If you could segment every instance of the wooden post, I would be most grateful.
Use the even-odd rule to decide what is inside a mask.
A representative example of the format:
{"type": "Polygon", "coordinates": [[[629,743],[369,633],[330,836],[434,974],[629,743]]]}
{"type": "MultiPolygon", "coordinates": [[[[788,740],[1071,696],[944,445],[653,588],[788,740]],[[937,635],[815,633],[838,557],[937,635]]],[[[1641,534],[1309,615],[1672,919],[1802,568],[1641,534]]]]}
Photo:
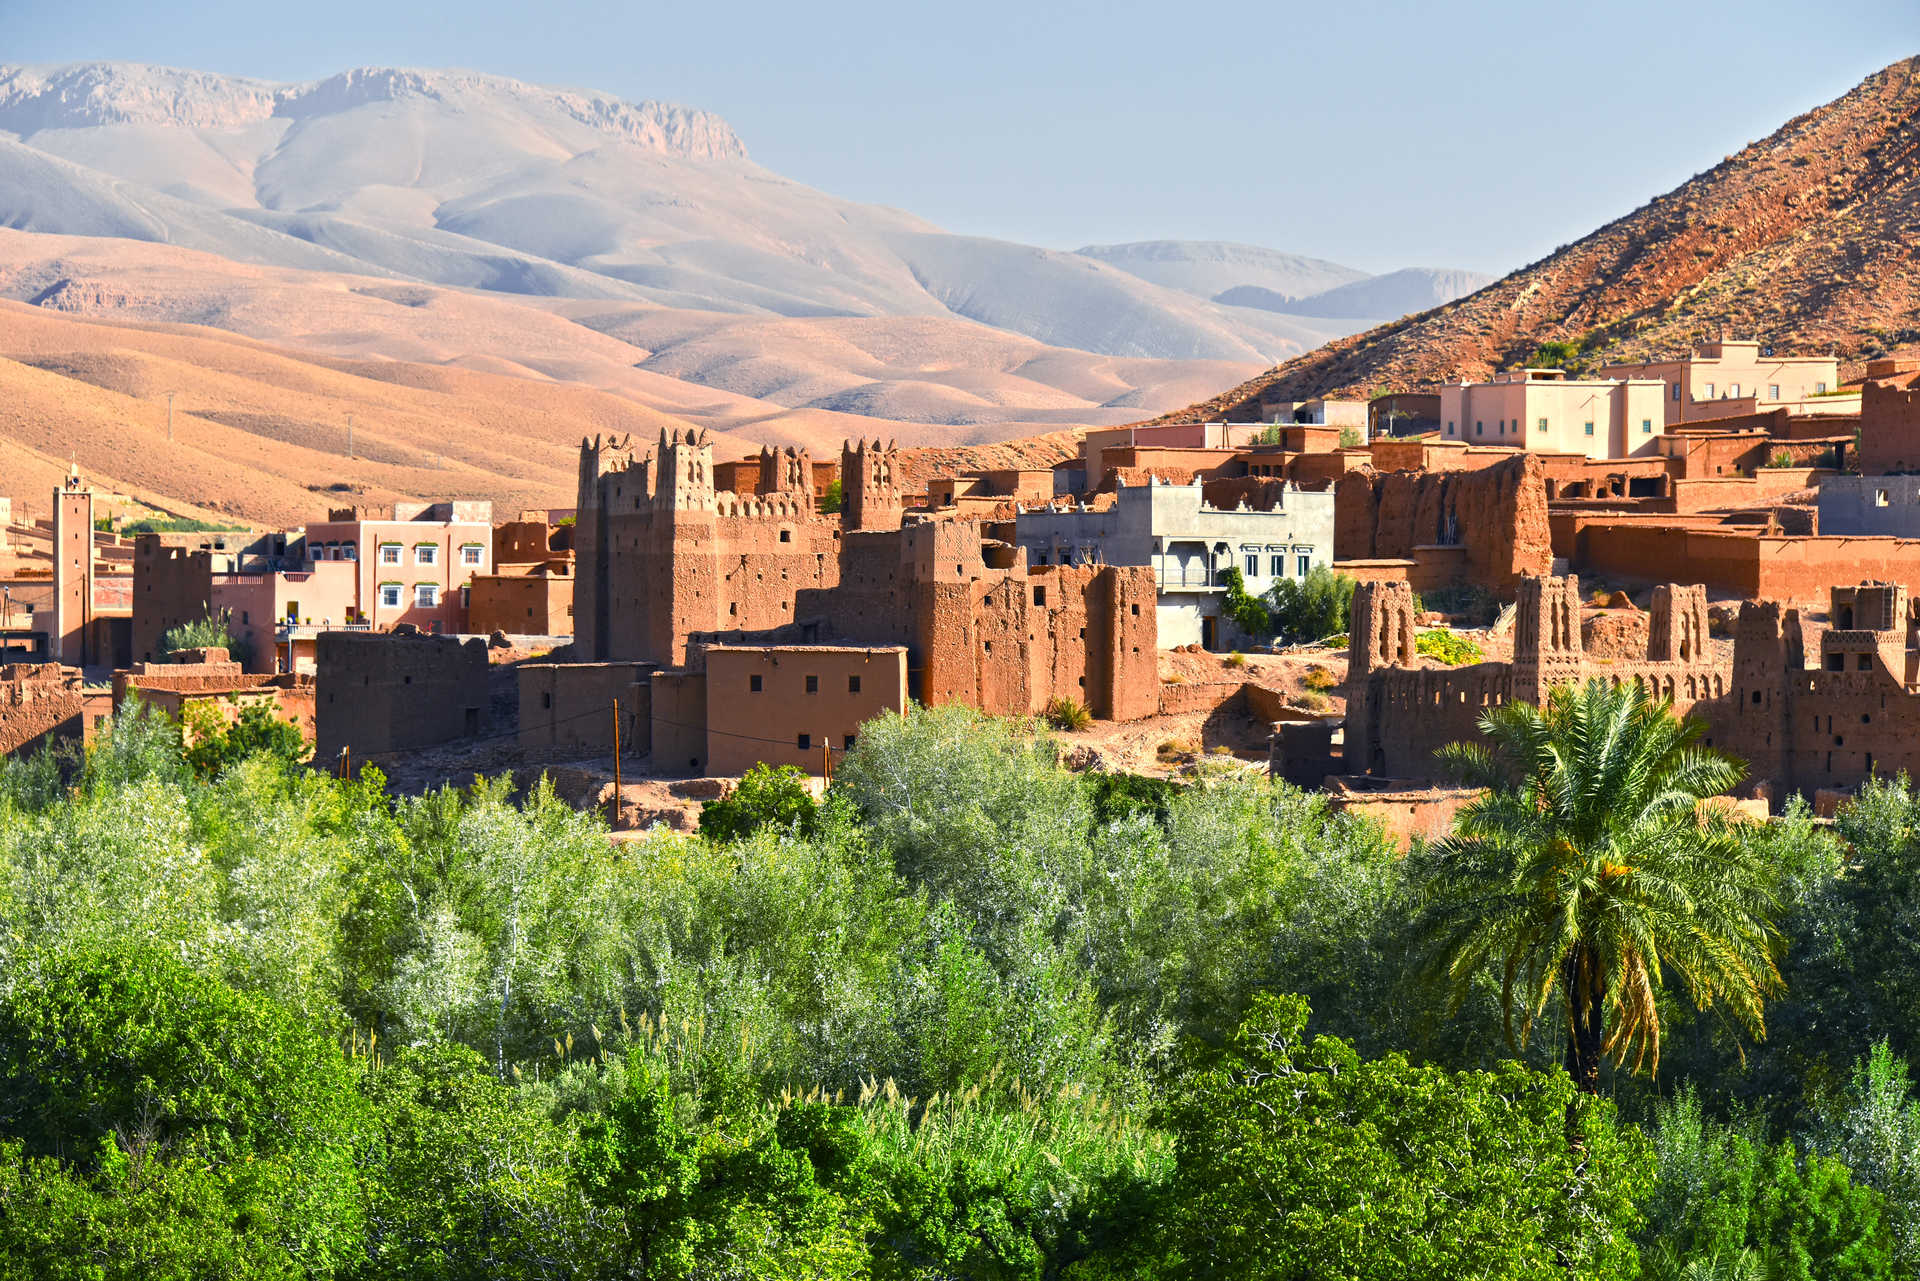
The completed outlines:
{"type": "Polygon", "coordinates": [[[349,750],[348,746],[343,744],[338,761],[338,777],[342,780],[350,779],[350,769],[349,750]]]}
{"type": "Polygon", "coordinates": [[[613,701],[613,757],[615,790],[613,800],[613,812],[611,818],[611,830],[618,830],[620,825],[622,777],[621,764],[620,723],[620,705],[617,696],[613,701]]]}
{"type": "Polygon", "coordinates": [[[830,783],[832,774],[830,736],[822,734],[823,780],[830,783]]]}

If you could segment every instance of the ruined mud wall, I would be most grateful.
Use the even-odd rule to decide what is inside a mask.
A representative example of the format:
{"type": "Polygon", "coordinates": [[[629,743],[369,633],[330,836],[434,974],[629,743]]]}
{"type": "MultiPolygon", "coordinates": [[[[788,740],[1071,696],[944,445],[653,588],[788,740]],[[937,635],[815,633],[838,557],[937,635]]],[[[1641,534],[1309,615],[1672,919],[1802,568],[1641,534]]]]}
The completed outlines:
{"type": "Polygon", "coordinates": [[[1458,544],[1466,549],[1466,577],[1496,591],[1509,592],[1523,574],[1548,572],[1553,562],[1541,461],[1530,455],[1516,455],[1478,471],[1404,472],[1381,473],[1365,469],[1346,473],[1335,485],[1335,559],[1340,560],[1413,559],[1417,547],[1458,544]]]}

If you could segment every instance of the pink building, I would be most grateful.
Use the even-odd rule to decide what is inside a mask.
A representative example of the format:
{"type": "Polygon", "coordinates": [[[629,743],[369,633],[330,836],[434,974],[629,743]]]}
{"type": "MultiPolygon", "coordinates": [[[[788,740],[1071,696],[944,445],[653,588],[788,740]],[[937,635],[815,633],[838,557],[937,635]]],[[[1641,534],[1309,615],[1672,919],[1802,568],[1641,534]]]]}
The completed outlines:
{"type": "MultiPolygon", "coordinates": [[[[329,520],[306,526],[306,546],[315,569],[332,562],[349,562],[355,587],[352,613],[338,621],[364,624],[377,631],[408,622],[427,632],[458,633],[466,630],[469,582],[475,575],[493,573],[492,505],[488,502],[399,503],[384,517],[356,509],[332,510],[329,520]]],[[[303,615],[313,615],[302,601],[303,615]]]]}

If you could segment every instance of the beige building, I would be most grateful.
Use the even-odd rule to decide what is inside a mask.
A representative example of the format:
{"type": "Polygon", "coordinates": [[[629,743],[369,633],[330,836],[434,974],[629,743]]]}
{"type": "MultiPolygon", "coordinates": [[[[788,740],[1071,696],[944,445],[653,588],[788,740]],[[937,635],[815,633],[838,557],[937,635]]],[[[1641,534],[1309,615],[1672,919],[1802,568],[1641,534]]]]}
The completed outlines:
{"type": "Polygon", "coordinates": [[[1665,425],[1661,403],[1663,384],[1649,379],[1572,379],[1559,369],[1526,369],[1498,375],[1490,382],[1447,384],[1440,389],[1441,438],[1476,445],[1497,445],[1534,451],[1584,454],[1591,458],[1621,458],[1657,450],[1656,442],[1665,425]]]}
{"type": "Polygon", "coordinates": [[[1751,341],[1720,341],[1700,345],[1685,358],[1673,361],[1610,365],[1598,370],[1600,377],[1637,380],[1650,379],[1663,383],[1662,410],[1666,425],[1761,412],[1784,407],[1796,412],[1837,412],[1839,407],[1829,396],[1840,386],[1836,357],[1776,357],[1751,341]]]}

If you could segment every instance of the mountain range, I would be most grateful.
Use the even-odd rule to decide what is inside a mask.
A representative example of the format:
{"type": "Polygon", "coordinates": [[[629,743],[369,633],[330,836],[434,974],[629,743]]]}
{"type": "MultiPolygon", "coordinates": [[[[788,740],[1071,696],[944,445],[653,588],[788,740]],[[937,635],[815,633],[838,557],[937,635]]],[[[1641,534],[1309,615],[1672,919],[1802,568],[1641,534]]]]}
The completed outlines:
{"type": "Polygon", "coordinates": [[[1870,359],[1920,342],[1920,60],[1910,57],[1875,73],[1842,97],[1808,112],[1627,215],[1476,292],[1327,344],[1166,418],[1179,421],[1248,414],[1262,400],[1414,389],[1456,379],[1477,379],[1516,365],[1546,342],[1571,343],[1584,362],[1635,361],[1683,352],[1693,343],[1723,336],[1755,339],[1783,354],[1838,354],[1847,373],[1870,359]]]}

